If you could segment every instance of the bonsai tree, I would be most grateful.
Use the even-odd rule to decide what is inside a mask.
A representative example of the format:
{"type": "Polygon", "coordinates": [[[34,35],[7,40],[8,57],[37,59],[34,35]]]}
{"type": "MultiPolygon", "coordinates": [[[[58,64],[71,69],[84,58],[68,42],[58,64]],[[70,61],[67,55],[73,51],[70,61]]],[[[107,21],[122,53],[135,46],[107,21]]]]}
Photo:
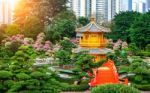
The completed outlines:
{"type": "Polygon", "coordinates": [[[76,77],[80,83],[80,81],[81,81],[83,77],[91,78],[94,77],[89,75],[89,74],[93,74],[93,70],[91,69],[96,68],[101,66],[103,62],[101,63],[102,62],[94,63],[93,58],[94,60],[94,57],[90,55],[85,51],[84,51],[76,54],[75,53],[74,59],[76,59],[75,62],[75,67],[73,71],[76,73],[76,77]]]}
{"type": "Polygon", "coordinates": [[[49,70],[48,71],[48,66],[44,65],[39,67],[35,66],[33,66],[34,60],[32,60],[36,57],[36,53],[35,51],[32,47],[28,46],[21,46],[19,49],[12,58],[11,60],[4,61],[0,61],[1,66],[0,67],[0,91],[3,93],[59,93],[61,89],[60,89],[61,87],[59,82],[55,80],[55,73],[49,70]]]}
{"type": "Polygon", "coordinates": [[[71,64],[72,60],[72,57],[71,59],[73,52],[72,54],[72,49],[76,47],[75,44],[74,44],[67,38],[63,38],[65,39],[61,41],[60,44],[61,48],[55,53],[55,57],[58,58],[59,58],[59,62],[62,67],[62,65],[71,64]]]}

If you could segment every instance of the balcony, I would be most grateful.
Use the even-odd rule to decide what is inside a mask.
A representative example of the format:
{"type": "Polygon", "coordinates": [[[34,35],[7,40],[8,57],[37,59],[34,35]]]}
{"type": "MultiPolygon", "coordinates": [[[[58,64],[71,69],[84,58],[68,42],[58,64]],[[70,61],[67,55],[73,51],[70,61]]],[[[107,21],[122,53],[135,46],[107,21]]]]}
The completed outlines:
{"type": "Polygon", "coordinates": [[[106,47],[106,43],[105,42],[99,43],[91,43],[85,42],[81,42],[79,43],[81,47],[106,47]]]}

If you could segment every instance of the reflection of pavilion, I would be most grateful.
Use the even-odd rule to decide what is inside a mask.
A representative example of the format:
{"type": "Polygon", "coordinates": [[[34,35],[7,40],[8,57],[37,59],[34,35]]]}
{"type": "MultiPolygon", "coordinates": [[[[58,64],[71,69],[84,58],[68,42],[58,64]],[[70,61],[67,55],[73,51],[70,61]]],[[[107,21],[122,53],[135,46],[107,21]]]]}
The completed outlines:
{"type": "Polygon", "coordinates": [[[111,50],[106,48],[107,43],[107,39],[104,37],[104,33],[106,33],[110,32],[110,30],[101,26],[98,26],[96,23],[96,22],[95,18],[91,18],[91,22],[85,26],[81,28],[79,28],[76,30],[77,34],[77,36],[79,39],[79,48],[75,50],[77,51],[75,52],[85,51],[89,51],[89,54],[93,55],[94,57],[95,55],[95,60],[96,62],[102,59],[106,58],[106,54],[109,52],[111,52],[111,50]]]}

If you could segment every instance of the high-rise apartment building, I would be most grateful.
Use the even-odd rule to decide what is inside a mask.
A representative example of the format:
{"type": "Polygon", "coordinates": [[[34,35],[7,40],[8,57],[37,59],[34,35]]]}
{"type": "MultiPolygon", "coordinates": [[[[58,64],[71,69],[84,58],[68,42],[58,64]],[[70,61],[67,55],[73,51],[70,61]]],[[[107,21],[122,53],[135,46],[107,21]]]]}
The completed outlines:
{"type": "Polygon", "coordinates": [[[116,0],[116,13],[119,13],[121,11],[122,7],[122,0],[116,0]]]}
{"type": "Polygon", "coordinates": [[[94,15],[99,23],[99,21],[108,21],[112,20],[115,14],[120,12],[121,11],[135,11],[143,13],[143,12],[148,11],[149,8],[150,10],[150,0],[71,0],[71,8],[75,13],[77,17],[82,16],[90,18],[92,14],[93,15],[94,15]]]}
{"type": "Polygon", "coordinates": [[[138,11],[138,3],[137,2],[133,2],[132,5],[132,10],[134,11],[138,11]]]}
{"type": "Polygon", "coordinates": [[[86,4],[85,2],[86,6],[85,4],[85,16],[88,18],[92,17],[91,16],[91,0],[85,0],[86,4]]]}
{"type": "Polygon", "coordinates": [[[136,11],[142,13],[146,12],[148,10],[147,5],[149,3],[147,3],[142,0],[134,1],[136,0],[134,0],[132,8],[133,11],[136,11]]]}
{"type": "Polygon", "coordinates": [[[146,0],[146,9],[147,11],[150,10],[150,0],[146,0]]]}
{"type": "Polygon", "coordinates": [[[140,1],[138,5],[138,12],[142,13],[146,12],[146,4],[144,2],[140,1]]]}
{"type": "Polygon", "coordinates": [[[8,1],[10,0],[0,0],[0,24],[10,24],[12,21],[12,17],[13,13],[12,10],[13,12],[12,8],[12,4],[8,1]]]}
{"type": "Polygon", "coordinates": [[[103,21],[109,21],[113,18],[115,14],[116,2],[115,1],[117,0],[92,0],[91,5],[92,3],[92,11],[91,9],[93,16],[94,14],[98,22],[103,21]]]}
{"type": "Polygon", "coordinates": [[[73,10],[77,17],[82,16],[90,18],[91,16],[91,15],[96,17],[97,21],[104,21],[102,20],[108,21],[112,19],[115,14],[116,6],[115,8],[116,4],[116,0],[70,0],[70,5],[72,10],[73,10]]]}
{"type": "Polygon", "coordinates": [[[132,11],[132,0],[116,0],[116,13],[119,13],[121,11],[132,11]]]}
{"type": "Polygon", "coordinates": [[[109,21],[113,19],[115,14],[116,14],[116,0],[108,0],[108,5],[107,3],[108,7],[108,13],[107,11],[108,17],[107,16],[108,21],[109,21]]]}
{"type": "Polygon", "coordinates": [[[96,2],[96,4],[91,5],[96,9],[95,13],[97,21],[99,22],[103,20],[106,20],[107,18],[107,5],[106,7],[107,0],[92,0],[96,2]]]}
{"type": "Polygon", "coordinates": [[[128,11],[132,11],[132,0],[128,0],[128,11]]]}
{"type": "Polygon", "coordinates": [[[90,17],[91,15],[91,0],[69,0],[69,4],[66,5],[71,8],[68,9],[72,9],[76,16],[78,17],[82,16],[86,17],[90,17]]]}

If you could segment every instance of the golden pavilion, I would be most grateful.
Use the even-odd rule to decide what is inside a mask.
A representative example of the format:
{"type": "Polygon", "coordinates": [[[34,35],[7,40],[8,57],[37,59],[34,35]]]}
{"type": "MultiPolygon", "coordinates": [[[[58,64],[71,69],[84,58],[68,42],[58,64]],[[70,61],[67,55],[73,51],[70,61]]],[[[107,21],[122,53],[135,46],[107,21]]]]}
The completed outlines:
{"type": "Polygon", "coordinates": [[[110,30],[104,27],[100,26],[96,23],[96,19],[95,18],[91,18],[91,22],[85,26],[77,29],[76,31],[77,33],[77,38],[79,38],[79,46],[76,50],[76,52],[86,51],[90,52],[88,53],[92,55],[95,57],[94,61],[97,62],[101,60],[101,59],[105,59],[106,57],[106,55],[107,53],[113,51],[110,49],[106,48],[106,46],[108,42],[108,41],[104,36],[104,34],[110,32],[110,30]]]}

